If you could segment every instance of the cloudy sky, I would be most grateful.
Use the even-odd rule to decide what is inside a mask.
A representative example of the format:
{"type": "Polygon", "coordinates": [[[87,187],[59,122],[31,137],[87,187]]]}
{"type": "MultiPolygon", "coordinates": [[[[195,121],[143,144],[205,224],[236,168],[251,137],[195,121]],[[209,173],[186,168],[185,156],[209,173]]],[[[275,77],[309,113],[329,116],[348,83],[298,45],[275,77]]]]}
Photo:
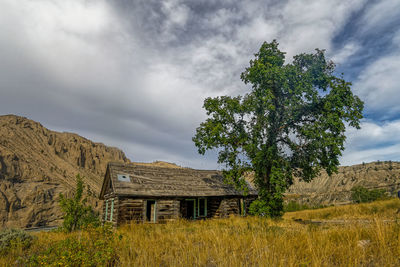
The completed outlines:
{"type": "Polygon", "coordinates": [[[316,48],[326,49],[328,57],[336,61],[338,73],[343,72],[346,79],[353,82],[353,90],[365,103],[365,112],[361,130],[349,129],[346,147],[341,160],[342,166],[376,160],[400,160],[400,0],[330,0],[210,1],[96,0],[0,0],[0,114],[18,114],[34,120],[53,130],[75,132],[94,141],[121,148],[132,161],[164,160],[196,168],[217,168],[213,152],[200,157],[191,139],[196,128],[205,117],[202,105],[204,98],[210,96],[244,94],[250,89],[240,81],[239,76],[263,41],[279,40],[281,50],[287,51],[287,60],[300,52],[311,52],[316,48]]]}

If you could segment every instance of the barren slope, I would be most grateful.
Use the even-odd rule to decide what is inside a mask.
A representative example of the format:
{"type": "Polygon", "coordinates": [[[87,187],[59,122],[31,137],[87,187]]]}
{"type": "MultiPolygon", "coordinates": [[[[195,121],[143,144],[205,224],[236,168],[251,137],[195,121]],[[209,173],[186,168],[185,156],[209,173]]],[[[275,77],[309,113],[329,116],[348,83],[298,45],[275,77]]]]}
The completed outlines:
{"type": "Polygon", "coordinates": [[[79,173],[85,177],[84,181],[92,194],[91,202],[94,206],[98,206],[97,197],[105,171],[106,165],[109,161],[129,162],[122,151],[116,148],[108,147],[100,143],[94,143],[76,134],[55,132],[44,128],[41,124],[22,117],[12,115],[0,116],[0,227],[29,227],[45,225],[56,225],[60,223],[61,215],[57,201],[60,192],[69,194],[75,185],[75,176],[79,173]]]}
{"type": "Polygon", "coordinates": [[[400,189],[400,162],[375,162],[355,165],[351,166],[339,167],[338,173],[329,177],[326,172],[322,172],[320,176],[316,178],[309,183],[296,181],[291,187],[289,191],[286,195],[288,200],[295,200],[301,202],[308,202],[312,204],[344,204],[350,202],[351,190],[353,186],[361,186],[372,189],[384,189],[393,195],[400,189]]]}
{"type": "MultiPolygon", "coordinates": [[[[0,227],[30,227],[48,225],[58,225],[61,221],[61,215],[57,201],[60,192],[68,194],[72,191],[75,185],[75,176],[79,173],[85,177],[84,181],[91,192],[91,204],[96,208],[100,208],[97,197],[100,189],[106,166],[109,161],[130,162],[121,150],[93,142],[73,133],[59,133],[44,128],[41,124],[25,118],[12,115],[0,116],[0,227]]],[[[350,199],[350,191],[353,186],[359,185],[369,188],[384,188],[393,193],[400,189],[400,162],[374,162],[370,163],[338,168],[339,172],[330,177],[324,172],[310,183],[298,182],[297,180],[286,195],[287,200],[293,200],[315,204],[339,204],[348,203],[350,199]]],[[[151,165],[175,168],[181,168],[175,164],[157,161],[152,163],[141,163],[145,165],[151,165]]]]}

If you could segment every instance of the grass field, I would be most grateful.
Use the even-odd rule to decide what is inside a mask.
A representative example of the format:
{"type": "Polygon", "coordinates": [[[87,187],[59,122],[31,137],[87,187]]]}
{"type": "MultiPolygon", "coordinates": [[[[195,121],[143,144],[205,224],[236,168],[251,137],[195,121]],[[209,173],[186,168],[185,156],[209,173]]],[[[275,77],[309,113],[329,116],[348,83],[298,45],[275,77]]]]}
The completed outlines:
{"type": "Polygon", "coordinates": [[[137,224],[127,225],[116,230],[104,229],[93,229],[67,234],[59,232],[43,232],[35,234],[37,238],[27,250],[16,245],[0,258],[0,264],[4,266],[24,265],[83,266],[107,265],[128,266],[400,266],[400,216],[397,212],[400,208],[400,201],[395,199],[365,204],[351,205],[286,213],[281,220],[273,220],[254,217],[239,217],[191,222],[182,220],[165,224],[137,224]]]}

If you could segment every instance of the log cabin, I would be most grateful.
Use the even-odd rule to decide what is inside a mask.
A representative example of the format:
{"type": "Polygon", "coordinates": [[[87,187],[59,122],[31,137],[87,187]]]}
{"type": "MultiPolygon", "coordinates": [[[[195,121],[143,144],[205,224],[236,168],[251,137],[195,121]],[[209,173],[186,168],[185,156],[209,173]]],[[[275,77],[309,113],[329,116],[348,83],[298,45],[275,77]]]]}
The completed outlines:
{"type": "Polygon", "coordinates": [[[225,184],[221,171],[211,170],[198,170],[187,168],[175,168],[155,166],[138,163],[108,163],[99,198],[104,201],[103,206],[102,218],[103,222],[110,222],[116,226],[131,222],[163,222],[180,218],[192,220],[227,217],[233,214],[243,216],[247,213],[250,203],[257,198],[257,192],[249,183],[247,193],[239,192],[233,185],[225,184]]]}

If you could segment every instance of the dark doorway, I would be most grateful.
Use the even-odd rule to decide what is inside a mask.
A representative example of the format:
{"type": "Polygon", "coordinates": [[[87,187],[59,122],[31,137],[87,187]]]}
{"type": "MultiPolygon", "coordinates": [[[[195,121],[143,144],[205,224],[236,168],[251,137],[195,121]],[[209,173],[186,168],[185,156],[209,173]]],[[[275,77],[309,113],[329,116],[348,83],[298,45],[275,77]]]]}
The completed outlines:
{"type": "Polygon", "coordinates": [[[190,219],[194,219],[195,217],[194,211],[195,207],[195,200],[193,199],[191,200],[182,200],[181,203],[181,210],[182,218],[190,219]]]}
{"type": "Polygon", "coordinates": [[[155,212],[156,204],[154,200],[147,200],[146,207],[146,220],[151,222],[155,222],[155,216],[156,210],[155,212]]]}

